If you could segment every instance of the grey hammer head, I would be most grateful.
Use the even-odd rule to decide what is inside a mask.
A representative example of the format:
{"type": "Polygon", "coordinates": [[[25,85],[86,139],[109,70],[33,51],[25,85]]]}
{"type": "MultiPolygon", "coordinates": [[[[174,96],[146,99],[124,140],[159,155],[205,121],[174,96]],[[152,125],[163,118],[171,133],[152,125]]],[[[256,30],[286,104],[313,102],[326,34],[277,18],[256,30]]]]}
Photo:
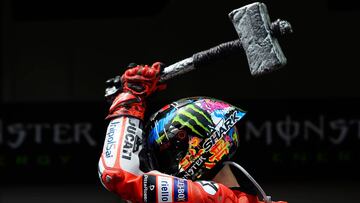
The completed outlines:
{"type": "Polygon", "coordinates": [[[282,51],[276,37],[293,32],[290,23],[286,21],[280,20],[271,23],[266,6],[265,4],[256,2],[237,9],[229,13],[229,16],[240,38],[240,41],[247,56],[251,74],[255,76],[276,70],[284,66],[288,62],[282,51]]]}

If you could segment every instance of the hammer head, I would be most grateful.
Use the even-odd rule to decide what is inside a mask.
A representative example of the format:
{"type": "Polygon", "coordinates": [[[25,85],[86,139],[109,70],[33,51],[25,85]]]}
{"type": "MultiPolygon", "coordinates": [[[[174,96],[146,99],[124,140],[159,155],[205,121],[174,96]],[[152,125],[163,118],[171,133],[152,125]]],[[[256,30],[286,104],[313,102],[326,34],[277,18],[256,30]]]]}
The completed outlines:
{"type": "MultiPolygon", "coordinates": [[[[288,62],[281,49],[274,33],[274,23],[272,26],[265,4],[256,2],[237,9],[229,13],[229,16],[240,38],[240,41],[247,56],[251,74],[255,76],[276,70],[284,66],[288,62]]],[[[281,21],[287,23],[286,21],[281,21]]],[[[289,27],[290,31],[291,27],[289,27]]]]}

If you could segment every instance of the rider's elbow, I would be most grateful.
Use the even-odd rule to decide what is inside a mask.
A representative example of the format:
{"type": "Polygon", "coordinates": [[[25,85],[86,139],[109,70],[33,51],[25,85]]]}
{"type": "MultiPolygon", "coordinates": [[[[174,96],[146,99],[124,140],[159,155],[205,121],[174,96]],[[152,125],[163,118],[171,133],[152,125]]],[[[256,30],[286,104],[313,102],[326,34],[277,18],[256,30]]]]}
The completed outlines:
{"type": "Polygon", "coordinates": [[[100,158],[98,165],[98,173],[101,184],[107,189],[109,190],[105,183],[106,183],[106,177],[104,177],[105,166],[103,164],[100,158]]]}
{"type": "Polygon", "coordinates": [[[105,166],[101,159],[100,158],[98,165],[98,172],[99,178],[102,184],[107,190],[111,191],[115,191],[118,184],[124,179],[122,171],[117,169],[110,168],[110,169],[106,167],[105,166]]]}

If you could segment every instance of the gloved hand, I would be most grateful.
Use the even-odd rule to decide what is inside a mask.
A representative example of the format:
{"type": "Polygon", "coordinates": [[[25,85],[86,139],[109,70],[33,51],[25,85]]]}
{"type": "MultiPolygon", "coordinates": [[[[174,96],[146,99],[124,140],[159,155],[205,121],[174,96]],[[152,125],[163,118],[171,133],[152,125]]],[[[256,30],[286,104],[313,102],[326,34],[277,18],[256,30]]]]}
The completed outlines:
{"type": "Polygon", "coordinates": [[[165,89],[167,85],[159,83],[161,68],[162,64],[159,62],[155,62],[151,67],[147,65],[131,65],[127,71],[121,76],[122,88],[122,92],[116,96],[109,110],[108,118],[112,118],[120,116],[130,116],[138,118],[143,120],[145,109],[145,98],[157,91],[165,89]]]}
{"type": "Polygon", "coordinates": [[[121,80],[123,85],[123,92],[130,92],[134,95],[142,97],[146,97],[158,90],[162,90],[165,89],[166,85],[164,84],[159,84],[160,74],[162,64],[160,62],[156,62],[150,67],[147,65],[141,66],[143,65],[137,65],[129,69],[121,76],[121,80]]]}

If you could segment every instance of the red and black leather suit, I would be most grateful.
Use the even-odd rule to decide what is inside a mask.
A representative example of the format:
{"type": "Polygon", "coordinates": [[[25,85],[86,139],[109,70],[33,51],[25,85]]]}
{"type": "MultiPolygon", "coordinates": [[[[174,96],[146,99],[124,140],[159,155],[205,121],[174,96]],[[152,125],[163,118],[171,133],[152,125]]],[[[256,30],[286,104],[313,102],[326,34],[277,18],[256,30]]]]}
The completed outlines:
{"type": "Polygon", "coordinates": [[[158,85],[160,67],[160,63],[156,63],[151,66],[136,66],[126,71],[121,78],[123,86],[123,91],[116,96],[110,108],[108,118],[110,122],[108,126],[102,154],[99,163],[99,175],[102,183],[108,190],[117,194],[123,199],[133,202],[182,202],[231,203],[235,202],[242,203],[255,203],[260,202],[257,197],[235,189],[231,189],[221,184],[210,181],[195,181],[187,180],[171,176],[155,171],[145,173],[140,170],[139,152],[141,151],[142,147],[140,143],[144,135],[142,129],[142,122],[145,110],[145,100],[147,96],[160,89],[164,89],[164,85],[158,85]]]}

